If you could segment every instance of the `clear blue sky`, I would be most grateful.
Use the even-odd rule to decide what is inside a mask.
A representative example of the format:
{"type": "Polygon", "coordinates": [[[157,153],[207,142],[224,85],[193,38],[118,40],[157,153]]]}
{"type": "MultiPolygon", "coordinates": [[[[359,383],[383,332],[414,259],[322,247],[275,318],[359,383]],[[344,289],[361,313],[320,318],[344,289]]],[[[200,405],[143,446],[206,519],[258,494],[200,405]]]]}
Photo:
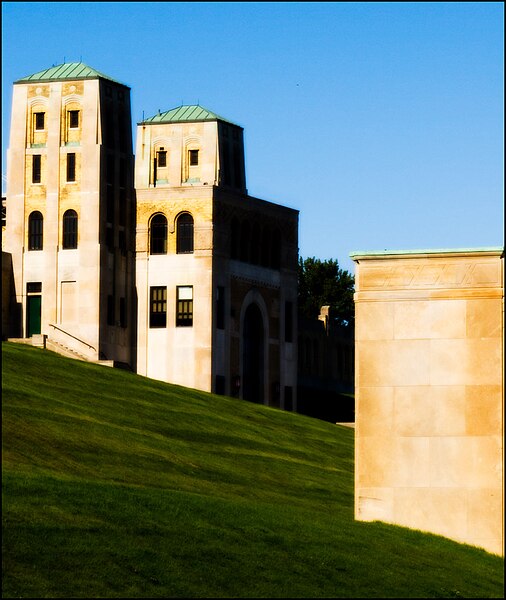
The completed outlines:
{"type": "Polygon", "coordinates": [[[245,128],[247,187],[251,195],[299,209],[299,244],[301,257],[337,258],[343,268],[354,271],[349,252],[362,250],[503,246],[504,188],[504,7],[502,2],[398,3],[282,2],[278,3],[124,2],[2,2],[2,171],[5,176],[12,81],[59,63],[80,61],[132,87],[133,123],[162,110],[196,102],[245,128]]]}

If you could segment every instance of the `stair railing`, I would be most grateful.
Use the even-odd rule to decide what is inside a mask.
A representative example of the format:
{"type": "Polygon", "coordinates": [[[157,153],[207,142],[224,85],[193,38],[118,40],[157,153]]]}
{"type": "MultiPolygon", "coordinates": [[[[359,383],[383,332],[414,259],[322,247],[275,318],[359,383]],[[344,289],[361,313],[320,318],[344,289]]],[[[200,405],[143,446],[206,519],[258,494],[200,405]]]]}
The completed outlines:
{"type": "Polygon", "coordinates": [[[55,325],[50,323],[49,326],[70,337],[82,344],[86,346],[90,349],[95,352],[97,352],[97,349],[90,344],[83,340],[55,325]]]}

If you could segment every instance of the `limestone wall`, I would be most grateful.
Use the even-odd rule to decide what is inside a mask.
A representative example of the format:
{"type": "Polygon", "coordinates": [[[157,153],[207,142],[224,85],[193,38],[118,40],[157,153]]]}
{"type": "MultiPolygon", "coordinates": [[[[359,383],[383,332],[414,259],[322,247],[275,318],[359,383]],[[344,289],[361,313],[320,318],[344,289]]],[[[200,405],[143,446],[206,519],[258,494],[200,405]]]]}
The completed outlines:
{"type": "Polygon", "coordinates": [[[356,264],[356,416],[355,516],[359,520],[378,520],[429,531],[503,555],[504,526],[503,513],[503,406],[504,384],[503,252],[501,248],[472,251],[435,251],[400,253],[353,253],[356,264]]]}

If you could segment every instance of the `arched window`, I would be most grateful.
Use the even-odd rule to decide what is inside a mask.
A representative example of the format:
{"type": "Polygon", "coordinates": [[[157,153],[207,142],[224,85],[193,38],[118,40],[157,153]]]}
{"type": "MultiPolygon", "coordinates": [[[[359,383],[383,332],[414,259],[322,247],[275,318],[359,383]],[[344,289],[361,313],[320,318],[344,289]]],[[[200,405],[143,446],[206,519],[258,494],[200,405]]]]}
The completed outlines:
{"type": "Polygon", "coordinates": [[[28,226],[28,250],[43,250],[43,218],[42,214],[38,211],[34,211],[29,215],[28,226]]]}
{"type": "Polygon", "coordinates": [[[176,250],[178,254],[185,253],[193,253],[194,249],[194,221],[192,216],[188,213],[182,213],[177,220],[177,240],[176,244],[177,248],[176,250]]]}
{"type": "Polygon", "coordinates": [[[78,245],[78,217],[76,211],[71,209],[66,211],[63,216],[63,226],[62,245],[63,249],[76,249],[78,245]]]}
{"type": "Polygon", "coordinates": [[[167,254],[167,218],[162,214],[157,214],[152,217],[150,225],[150,254],[167,254]]]}

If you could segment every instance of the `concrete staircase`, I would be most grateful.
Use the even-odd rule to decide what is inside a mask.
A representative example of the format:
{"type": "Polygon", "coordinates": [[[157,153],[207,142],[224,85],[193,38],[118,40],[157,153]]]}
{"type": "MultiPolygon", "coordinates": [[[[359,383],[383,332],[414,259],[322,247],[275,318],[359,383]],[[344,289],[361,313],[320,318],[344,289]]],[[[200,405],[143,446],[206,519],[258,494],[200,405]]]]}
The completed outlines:
{"type": "Polygon", "coordinates": [[[8,338],[7,341],[12,342],[25,344],[51,351],[63,356],[77,360],[110,367],[114,367],[114,360],[93,360],[80,353],[75,350],[68,347],[61,343],[47,337],[47,335],[39,334],[40,335],[35,335],[30,338],[8,338]]]}

